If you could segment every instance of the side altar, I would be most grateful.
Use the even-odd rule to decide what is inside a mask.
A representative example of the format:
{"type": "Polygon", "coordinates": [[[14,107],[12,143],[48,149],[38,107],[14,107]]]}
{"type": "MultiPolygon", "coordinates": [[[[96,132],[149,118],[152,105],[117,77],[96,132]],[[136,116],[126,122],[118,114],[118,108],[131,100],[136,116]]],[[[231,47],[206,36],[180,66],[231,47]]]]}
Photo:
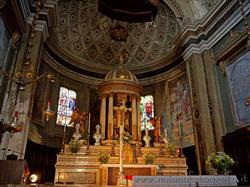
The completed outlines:
{"type": "Polygon", "coordinates": [[[155,123],[154,128],[154,138],[150,137],[147,127],[141,125],[140,97],[142,92],[142,88],[134,74],[127,70],[123,66],[124,56],[121,56],[119,65],[107,74],[103,82],[99,86],[99,91],[101,100],[100,113],[100,124],[91,124],[89,119],[88,129],[84,128],[84,115],[80,115],[77,110],[72,115],[70,123],[75,127],[75,132],[72,137],[72,142],[87,142],[86,145],[81,145],[76,154],[72,155],[72,145],[65,144],[62,152],[57,155],[56,171],[55,176],[55,184],[62,185],[69,184],[72,186],[81,186],[85,185],[89,186],[110,185],[124,185],[126,175],[147,176],[151,176],[158,175],[162,176],[171,175],[187,175],[187,171],[186,158],[180,154],[177,156],[170,156],[169,149],[169,139],[165,130],[163,139],[161,135],[161,127],[160,123],[155,123]],[[105,164],[101,164],[98,160],[100,153],[104,153],[110,155],[109,163],[105,164]],[[90,135],[90,125],[96,126],[96,132],[90,135]],[[89,145],[89,138],[91,135],[95,140],[95,145],[89,145]],[[85,131],[88,135],[88,139],[84,140],[82,135],[85,131]],[[146,155],[152,163],[145,164],[146,155]],[[145,129],[145,134],[142,138],[142,129],[145,129]]]}

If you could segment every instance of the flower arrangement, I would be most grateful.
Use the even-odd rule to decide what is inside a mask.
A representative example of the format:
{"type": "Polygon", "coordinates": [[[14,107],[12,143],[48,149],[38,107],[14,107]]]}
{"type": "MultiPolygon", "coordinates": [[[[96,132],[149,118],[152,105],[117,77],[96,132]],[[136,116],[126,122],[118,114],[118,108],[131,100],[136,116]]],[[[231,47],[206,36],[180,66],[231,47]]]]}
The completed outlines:
{"type": "Polygon", "coordinates": [[[128,132],[124,131],[123,135],[123,139],[124,143],[131,144],[132,144],[132,135],[128,132]]]}
{"type": "MultiPolygon", "coordinates": [[[[123,143],[126,144],[132,144],[132,140],[133,138],[131,134],[129,132],[125,131],[123,133],[123,143]]],[[[115,142],[118,143],[119,143],[120,139],[120,137],[118,133],[114,138],[115,142]]]]}
{"type": "Polygon", "coordinates": [[[79,151],[80,147],[83,143],[81,140],[75,139],[72,138],[69,143],[70,147],[70,150],[72,154],[75,154],[79,151]]]}
{"type": "Polygon", "coordinates": [[[228,155],[223,152],[218,152],[216,153],[214,152],[210,154],[207,159],[206,162],[207,165],[212,167],[212,168],[216,169],[218,174],[224,174],[229,171],[230,167],[235,163],[233,159],[228,155]]]}
{"type": "Polygon", "coordinates": [[[147,153],[143,155],[143,157],[145,164],[153,164],[156,157],[157,156],[152,153],[147,153]]]}
{"type": "Polygon", "coordinates": [[[103,152],[102,152],[98,154],[98,161],[102,164],[107,164],[110,158],[111,157],[109,153],[103,152]]]}

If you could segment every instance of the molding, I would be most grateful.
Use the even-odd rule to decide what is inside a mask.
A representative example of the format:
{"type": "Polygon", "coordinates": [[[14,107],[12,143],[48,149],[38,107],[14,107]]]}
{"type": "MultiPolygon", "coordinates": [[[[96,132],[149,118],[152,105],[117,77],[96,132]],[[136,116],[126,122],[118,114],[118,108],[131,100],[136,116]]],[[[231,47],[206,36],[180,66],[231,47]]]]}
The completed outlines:
{"type": "MultiPolygon", "coordinates": [[[[216,31],[211,34],[208,39],[204,40],[202,40],[198,43],[191,43],[184,51],[182,55],[183,55],[184,60],[188,59],[193,53],[201,53],[205,50],[207,49],[211,49],[215,44],[225,36],[227,35],[229,31],[242,21],[242,19],[243,19],[240,11],[238,7],[237,11],[230,15],[230,18],[225,21],[216,31]]],[[[250,10],[250,3],[245,7],[246,14],[249,14],[250,10]]],[[[228,12],[224,12],[222,16],[217,18],[216,22],[217,21],[222,20],[224,15],[228,12]]],[[[208,28],[210,28],[219,23],[215,22],[208,28]]],[[[208,30],[205,34],[206,37],[207,35],[207,33],[211,32],[211,30],[208,30]]],[[[233,4],[227,8],[232,8],[234,4],[233,4]]],[[[197,40],[199,38],[197,37],[193,39],[197,40]]]]}
{"type": "Polygon", "coordinates": [[[91,77],[81,74],[75,72],[69,69],[64,67],[64,66],[60,64],[54,59],[50,56],[46,50],[43,50],[43,52],[42,59],[53,69],[57,72],[71,79],[78,81],[83,82],[87,84],[95,85],[96,86],[102,83],[103,79],[100,79],[91,77]]]}

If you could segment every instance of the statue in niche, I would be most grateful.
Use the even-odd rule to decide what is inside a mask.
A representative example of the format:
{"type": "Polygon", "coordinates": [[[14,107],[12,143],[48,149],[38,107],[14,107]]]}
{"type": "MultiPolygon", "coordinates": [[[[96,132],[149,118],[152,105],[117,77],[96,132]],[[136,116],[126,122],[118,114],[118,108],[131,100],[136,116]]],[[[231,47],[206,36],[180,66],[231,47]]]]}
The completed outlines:
{"type": "Polygon", "coordinates": [[[145,143],[145,147],[150,147],[151,136],[150,138],[149,133],[149,131],[147,127],[145,130],[145,134],[143,138],[143,140],[145,143]]]}
{"type": "Polygon", "coordinates": [[[95,140],[95,145],[99,146],[100,145],[100,141],[102,137],[101,133],[100,132],[100,127],[101,127],[98,123],[95,128],[96,128],[96,132],[94,133],[93,137],[95,140]]]}

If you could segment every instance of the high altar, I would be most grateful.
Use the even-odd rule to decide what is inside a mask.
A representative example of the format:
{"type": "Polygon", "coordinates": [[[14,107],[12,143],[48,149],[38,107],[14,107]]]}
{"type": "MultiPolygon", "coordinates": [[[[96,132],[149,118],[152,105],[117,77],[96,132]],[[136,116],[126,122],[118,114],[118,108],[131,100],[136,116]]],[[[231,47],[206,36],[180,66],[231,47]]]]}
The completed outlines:
{"type": "MultiPolygon", "coordinates": [[[[71,184],[71,186],[78,185],[96,186],[101,185],[115,185],[119,184],[119,180],[126,175],[140,176],[169,175],[187,175],[186,157],[182,157],[170,156],[166,145],[159,142],[154,142],[154,146],[147,146],[143,146],[142,141],[140,115],[140,97],[142,89],[138,82],[137,78],[129,71],[123,68],[122,63],[124,59],[120,59],[120,64],[113,70],[107,74],[102,84],[98,85],[101,99],[100,118],[100,134],[101,142],[99,143],[97,138],[95,145],[82,145],[76,155],[71,155],[70,146],[66,144],[64,147],[64,151],[57,155],[56,171],[55,176],[55,184],[71,184]],[[98,160],[98,154],[102,152],[110,153],[111,157],[108,164],[101,164],[98,160]],[[142,156],[151,152],[156,156],[153,164],[146,165],[142,156]],[[132,139],[130,144],[124,144],[123,139],[124,131],[132,135],[132,139]],[[120,137],[120,142],[115,144],[113,140],[116,136],[120,137]]],[[[143,139],[147,145],[147,140],[144,135],[143,139]]],[[[157,138],[154,140],[159,141],[157,138]]]]}

